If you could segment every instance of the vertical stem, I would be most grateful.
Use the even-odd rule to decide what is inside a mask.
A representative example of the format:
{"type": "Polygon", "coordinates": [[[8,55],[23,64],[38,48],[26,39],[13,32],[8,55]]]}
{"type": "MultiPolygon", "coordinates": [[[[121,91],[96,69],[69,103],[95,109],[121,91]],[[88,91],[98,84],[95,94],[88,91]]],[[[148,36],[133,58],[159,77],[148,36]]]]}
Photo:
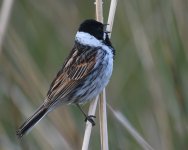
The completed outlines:
{"type": "MultiPolygon", "coordinates": [[[[105,88],[102,93],[100,95],[99,112],[100,127],[101,147],[102,150],[107,150],[109,149],[108,144],[108,138],[107,121],[106,104],[106,95],[105,88]]],[[[82,150],[87,150],[89,145],[90,136],[92,127],[91,124],[92,123],[87,122],[85,132],[84,139],[82,147],[82,150]]],[[[115,13],[117,2],[117,0],[112,0],[111,3],[109,15],[108,20],[109,25],[110,23],[108,30],[111,31],[112,31],[112,29],[115,13]]],[[[101,0],[96,0],[95,5],[96,3],[96,20],[102,23],[103,23],[103,1],[101,0]]],[[[89,115],[94,115],[95,113],[96,108],[98,100],[98,96],[95,101],[93,101],[90,105],[89,111],[89,115]],[[90,113],[91,111],[92,109],[92,113],[90,113]]]]}
{"type": "MultiPolygon", "coordinates": [[[[87,121],[85,131],[84,137],[83,141],[82,150],[88,150],[88,149],[90,138],[92,127],[91,123],[87,121]]],[[[96,6],[96,20],[103,23],[103,9],[102,4],[103,4],[102,0],[96,0],[95,4],[96,6]]],[[[90,105],[88,114],[91,115],[95,115],[97,105],[98,101],[98,95],[95,100],[92,101],[90,105]]]]}
{"type": "Polygon", "coordinates": [[[100,133],[101,137],[100,135],[101,141],[101,149],[103,150],[107,150],[109,149],[108,142],[108,132],[107,123],[107,119],[106,104],[106,95],[105,88],[101,94],[100,93],[99,109],[100,126],[100,133]]]}
{"type": "MultiPolygon", "coordinates": [[[[106,93],[105,88],[101,94],[100,93],[99,109],[100,126],[101,148],[103,150],[107,150],[109,149],[108,142],[108,135],[107,120],[106,103],[106,93]]],[[[112,30],[114,19],[117,3],[117,0],[111,0],[110,11],[109,10],[108,23],[109,25],[107,27],[107,31],[113,32],[112,31],[112,30]]],[[[112,34],[109,34],[109,38],[111,35],[112,34]]]]}
{"type": "MultiPolygon", "coordinates": [[[[103,150],[107,150],[109,149],[108,144],[108,138],[107,121],[106,104],[106,95],[105,88],[101,94],[100,95],[99,108],[99,112],[100,128],[100,133],[101,145],[101,149],[103,150]]],[[[101,0],[96,0],[96,17],[97,21],[104,23],[103,22],[103,1],[101,0]]]]}
{"type": "Polygon", "coordinates": [[[114,18],[117,5],[118,0],[111,0],[110,9],[109,11],[108,22],[109,25],[107,27],[107,31],[110,31],[109,36],[110,39],[112,31],[113,26],[114,18]]]}
{"type": "MultiPolygon", "coordinates": [[[[91,123],[87,121],[86,123],[86,127],[84,137],[82,148],[82,150],[88,150],[90,138],[92,127],[91,123]]],[[[95,100],[92,101],[90,105],[88,114],[91,115],[95,115],[97,105],[98,101],[98,95],[95,100]]]]}
{"type": "Polygon", "coordinates": [[[96,6],[96,20],[102,23],[103,23],[103,1],[101,0],[96,0],[96,4],[95,2],[96,6]]]}

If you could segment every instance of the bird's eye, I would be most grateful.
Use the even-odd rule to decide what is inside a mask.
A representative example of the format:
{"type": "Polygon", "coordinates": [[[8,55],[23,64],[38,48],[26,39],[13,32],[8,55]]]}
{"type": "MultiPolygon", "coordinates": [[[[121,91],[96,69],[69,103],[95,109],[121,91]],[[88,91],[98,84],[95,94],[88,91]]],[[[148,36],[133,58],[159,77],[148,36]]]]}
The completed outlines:
{"type": "Polygon", "coordinates": [[[98,28],[98,32],[103,32],[104,31],[103,28],[98,28]]]}

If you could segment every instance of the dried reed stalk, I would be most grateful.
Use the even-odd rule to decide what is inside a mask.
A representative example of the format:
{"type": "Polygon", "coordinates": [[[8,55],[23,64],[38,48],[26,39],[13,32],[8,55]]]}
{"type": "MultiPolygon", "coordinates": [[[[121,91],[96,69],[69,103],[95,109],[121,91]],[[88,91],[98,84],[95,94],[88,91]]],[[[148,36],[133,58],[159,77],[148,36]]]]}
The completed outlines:
{"type": "MultiPolygon", "coordinates": [[[[92,127],[91,123],[87,121],[86,124],[85,132],[84,137],[83,143],[82,146],[82,150],[88,150],[88,149],[90,138],[92,127]]],[[[89,109],[88,115],[95,115],[97,105],[98,101],[98,97],[97,95],[96,99],[91,102],[89,109]]]]}
{"type": "MultiPolygon", "coordinates": [[[[99,111],[100,129],[101,145],[101,149],[103,150],[107,150],[109,149],[108,144],[108,139],[107,122],[106,104],[106,97],[105,88],[102,93],[100,95],[99,111]]],[[[117,0],[112,0],[111,3],[108,20],[109,27],[108,25],[107,30],[111,32],[112,30],[113,23],[114,19],[117,2],[117,0]]],[[[87,123],[86,126],[84,138],[82,148],[82,150],[87,150],[89,145],[89,141],[92,128],[91,124],[89,123],[87,123]]],[[[95,5],[96,3],[96,20],[103,23],[103,1],[101,0],[96,0],[95,5]]],[[[90,115],[94,115],[95,113],[96,108],[98,100],[98,97],[97,97],[94,102],[91,103],[88,114],[90,115]],[[91,113],[89,112],[93,112],[94,113],[91,113]]],[[[111,36],[111,35],[112,34],[108,35],[111,36]]]]}
{"type": "MultiPolygon", "coordinates": [[[[88,149],[90,138],[92,127],[91,123],[87,121],[86,124],[85,132],[84,137],[82,148],[82,150],[88,150],[88,149]]],[[[96,0],[95,4],[96,6],[96,20],[103,23],[103,10],[102,6],[103,4],[102,0],[96,0]]],[[[88,115],[95,115],[97,105],[98,101],[98,95],[95,100],[90,104],[88,115]]]]}
{"type": "MultiPolygon", "coordinates": [[[[106,103],[106,95],[105,88],[101,94],[100,93],[99,109],[100,128],[101,145],[101,149],[103,150],[107,150],[109,149],[108,142],[108,135],[107,120],[106,103]]],[[[111,0],[110,10],[109,11],[108,22],[107,31],[110,31],[109,36],[110,38],[111,36],[111,34],[113,26],[114,18],[117,4],[117,0],[111,0]]]]}

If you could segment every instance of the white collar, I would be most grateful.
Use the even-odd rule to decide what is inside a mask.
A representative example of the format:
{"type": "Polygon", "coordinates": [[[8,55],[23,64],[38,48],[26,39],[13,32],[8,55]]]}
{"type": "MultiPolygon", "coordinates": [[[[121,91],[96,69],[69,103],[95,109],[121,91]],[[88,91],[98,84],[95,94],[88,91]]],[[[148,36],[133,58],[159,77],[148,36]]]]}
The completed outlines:
{"type": "Polygon", "coordinates": [[[95,46],[93,47],[103,46],[102,40],[99,40],[93,36],[88,33],[84,32],[77,32],[75,39],[75,40],[84,45],[95,46]]]}

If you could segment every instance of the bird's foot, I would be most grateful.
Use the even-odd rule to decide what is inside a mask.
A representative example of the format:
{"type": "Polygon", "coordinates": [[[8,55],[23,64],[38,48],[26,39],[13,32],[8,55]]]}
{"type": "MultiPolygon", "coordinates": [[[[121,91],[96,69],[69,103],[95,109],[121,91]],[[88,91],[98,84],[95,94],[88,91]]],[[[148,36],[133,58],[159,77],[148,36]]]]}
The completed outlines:
{"type": "Polygon", "coordinates": [[[96,116],[92,115],[88,115],[90,116],[86,116],[85,121],[85,122],[89,121],[92,125],[93,126],[95,126],[95,121],[91,118],[96,118],[96,116]]]}

